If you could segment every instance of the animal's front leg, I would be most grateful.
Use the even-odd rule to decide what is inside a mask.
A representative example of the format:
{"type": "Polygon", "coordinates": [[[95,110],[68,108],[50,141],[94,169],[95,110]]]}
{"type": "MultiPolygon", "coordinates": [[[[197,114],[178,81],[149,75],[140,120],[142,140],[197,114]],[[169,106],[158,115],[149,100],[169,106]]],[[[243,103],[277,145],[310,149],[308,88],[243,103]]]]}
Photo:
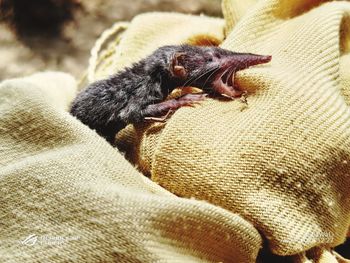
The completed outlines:
{"type": "Polygon", "coordinates": [[[171,112],[173,112],[177,109],[183,106],[193,106],[193,104],[198,102],[204,100],[207,95],[208,94],[188,94],[176,99],[171,99],[160,103],[149,105],[142,111],[142,115],[143,115],[145,120],[165,121],[171,112]]]}

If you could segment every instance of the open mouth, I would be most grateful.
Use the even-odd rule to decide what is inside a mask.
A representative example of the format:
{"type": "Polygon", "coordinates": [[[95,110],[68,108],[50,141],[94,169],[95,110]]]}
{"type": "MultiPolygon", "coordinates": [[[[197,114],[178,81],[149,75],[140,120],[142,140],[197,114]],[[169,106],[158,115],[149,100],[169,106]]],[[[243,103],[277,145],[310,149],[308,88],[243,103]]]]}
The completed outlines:
{"type": "Polygon", "coordinates": [[[215,91],[223,96],[231,98],[239,97],[245,92],[239,88],[235,83],[234,78],[235,80],[235,74],[237,71],[245,69],[255,65],[267,63],[271,60],[271,56],[265,56],[246,53],[238,54],[238,53],[231,56],[222,61],[221,70],[217,73],[213,82],[213,87],[215,91]]]}
{"type": "Polygon", "coordinates": [[[234,83],[234,78],[235,70],[231,69],[227,69],[222,73],[218,73],[213,82],[213,88],[215,92],[225,97],[232,98],[233,98],[241,96],[243,92],[237,88],[237,87],[234,83]]]}
{"type": "Polygon", "coordinates": [[[226,70],[228,71],[224,73],[221,78],[221,81],[228,86],[233,87],[234,85],[234,69],[230,69],[232,70],[226,70]]]}

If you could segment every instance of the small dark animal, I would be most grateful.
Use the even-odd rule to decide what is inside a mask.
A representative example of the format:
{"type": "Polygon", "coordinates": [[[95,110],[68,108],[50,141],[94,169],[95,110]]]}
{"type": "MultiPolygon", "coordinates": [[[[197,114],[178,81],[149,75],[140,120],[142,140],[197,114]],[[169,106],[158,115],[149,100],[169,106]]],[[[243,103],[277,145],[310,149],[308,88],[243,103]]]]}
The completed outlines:
{"type": "Polygon", "coordinates": [[[264,56],[247,53],[236,53],[217,47],[199,47],[187,45],[165,46],[158,49],[151,55],[107,79],[101,80],[91,84],[77,96],[71,107],[71,114],[75,116],[81,121],[102,136],[109,142],[113,144],[116,133],[122,129],[129,123],[136,123],[143,122],[145,118],[151,118],[162,116],[183,106],[190,105],[205,98],[206,94],[188,94],[178,98],[164,101],[171,91],[178,87],[192,86],[197,87],[208,93],[216,93],[231,98],[241,96],[243,92],[236,87],[233,80],[235,72],[259,64],[266,63],[271,60],[271,56],[264,56]]]}

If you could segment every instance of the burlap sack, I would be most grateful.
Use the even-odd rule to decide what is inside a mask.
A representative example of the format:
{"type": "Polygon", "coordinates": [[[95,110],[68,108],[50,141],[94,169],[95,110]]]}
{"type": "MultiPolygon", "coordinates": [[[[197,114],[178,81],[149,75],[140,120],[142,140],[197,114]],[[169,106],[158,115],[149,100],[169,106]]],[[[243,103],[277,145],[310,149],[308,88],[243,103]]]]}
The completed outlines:
{"type": "Polygon", "coordinates": [[[7,80],[0,84],[0,256],[0,262],[49,262],[203,262],[254,262],[262,243],[260,235],[252,225],[238,215],[201,201],[178,198],[160,187],[139,173],[124,159],[122,155],[94,132],[74,118],[65,110],[71,101],[76,90],[74,78],[62,73],[41,73],[23,79],[7,80]]]}
{"type": "MultiPolygon", "coordinates": [[[[350,220],[350,123],[349,96],[350,88],[349,21],[350,2],[300,1],[271,1],[261,1],[249,8],[233,8],[239,4],[235,1],[223,1],[225,18],[228,22],[239,20],[221,46],[230,50],[273,55],[272,63],[238,73],[237,80],[240,86],[249,91],[248,106],[239,100],[225,102],[209,99],[196,108],[186,107],[179,109],[166,124],[156,124],[127,131],[119,136],[119,144],[127,150],[129,158],[133,161],[156,182],[176,195],[201,199],[238,213],[254,224],[267,240],[268,245],[273,252],[280,255],[291,255],[318,246],[336,246],[344,241],[350,220]],[[240,20],[241,12],[231,10],[249,10],[240,20]]],[[[129,46],[130,42],[135,54],[126,59],[122,56],[115,56],[116,69],[126,66],[165,43],[158,41],[170,23],[159,23],[159,14],[150,14],[139,17],[133,21],[122,39],[123,43],[117,47],[121,53],[133,53],[129,46]],[[153,37],[145,40],[144,35],[153,37]]],[[[182,43],[184,39],[167,37],[166,43],[182,43]]],[[[161,18],[166,21],[172,19],[170,15],[161,18]]],[[[182,24],[173,27],[185,30],[182,24]]],[[[187,23],[186,30],[193,29],[187,23]]]]}
{"type": "MultiPolygon", "coordinates": [[[[164,188],[159,186],[136,171],[120,154],[97,135],[66,112],[76,88],[71,76],[55,73],[38,74],[28,78],[5,81],[0,86],[0,262],[256,262],[336,262],[336,256],[322,247],[333,246],[342,242],[349,224],[349,155],[350,112],[349,65],[348,2],[284,1],[261,1],[249,8],[235,1],[223,1],[227,30],[234,28],[223,44],[225,48],[273,55],[273,63],[239,73],[237,77],[240,85],[249,91],[248,106],[241,101],[221,102],[209,99],[195,108],[183,108],[177,111],[167,123],[130,127],[120,135],[119,142],[128,152],[128,156],[164,188]],[[271,251],[277,254],[292,256],[283,257],[271,255],[271,251]],[[172,193],[194,199],[176,197],[172,193]],[[257,259],[258,251],[264,247],[257,259]]],[[[155,13],[137,17],[129,24],[120,24],[105,34],[102,40],[110,37],[120,45],[109,45],[99,56],[93,52],[89,81],[106,76],[148,54],[160,45],[187,42],[193,43],[214,42],[224,39],[224,24],[222,20],[200,17],[155,13]]]]}

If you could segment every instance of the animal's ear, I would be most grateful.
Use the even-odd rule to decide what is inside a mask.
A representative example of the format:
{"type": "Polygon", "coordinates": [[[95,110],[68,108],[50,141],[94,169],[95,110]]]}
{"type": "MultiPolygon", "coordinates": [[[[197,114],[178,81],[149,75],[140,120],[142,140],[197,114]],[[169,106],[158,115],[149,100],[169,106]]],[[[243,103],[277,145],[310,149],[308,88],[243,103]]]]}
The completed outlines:
{"type": "Polygon", "coordinates": [[[174,76],[181,79],[185,79],[186,78],[188,73],[187,72],[183,64],[184,56],[185,58],[185,53],[181,53],[177,52],[172,57],[170,63],[170,71],[172,74],[174,76]]]}

